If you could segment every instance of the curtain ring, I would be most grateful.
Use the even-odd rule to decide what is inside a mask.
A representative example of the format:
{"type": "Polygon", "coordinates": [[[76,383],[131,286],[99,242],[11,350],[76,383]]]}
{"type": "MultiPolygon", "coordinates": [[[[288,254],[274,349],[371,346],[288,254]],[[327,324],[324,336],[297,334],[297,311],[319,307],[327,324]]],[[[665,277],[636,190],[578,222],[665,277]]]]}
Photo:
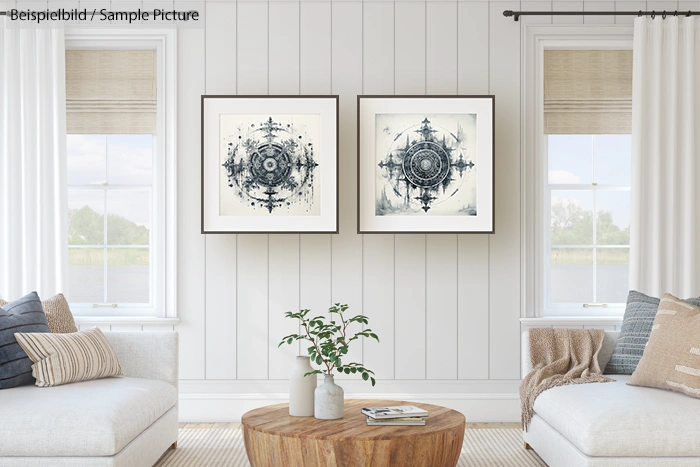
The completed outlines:
{"type": "Polygon", "coordinates": [[[638,17],[642,17],[642,10],[640,9],[638,13],[638,17]]]}
{"type": "Polygon", "coordinates": [[[655,10],[653,10],[651,14],[651,18],[652,20],[655,19],[655,10]]]}
{"type": "Polygon", "coordinates": [[[686,16],[687,17],[691,17],[691,10],[689,10],[686,16]]]}
{"type": "Polygon", "coordinates": [[[674,13],[674,17],[677,17],[678,15],[678,10],[675,10],[674,13]]]}
{"type": "Polygon", "coordinates": [[[666,19],[666,11],[664,10],[662,15],[662,19],[666,19]]]}

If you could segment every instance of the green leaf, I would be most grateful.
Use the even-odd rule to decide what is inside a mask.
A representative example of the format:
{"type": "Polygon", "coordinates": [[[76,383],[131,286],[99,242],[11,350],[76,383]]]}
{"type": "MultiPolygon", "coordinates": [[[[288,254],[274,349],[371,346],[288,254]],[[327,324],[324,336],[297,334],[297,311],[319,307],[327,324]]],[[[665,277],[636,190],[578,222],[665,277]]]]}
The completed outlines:
{"type": "Polygon", "coordinates": [[[372,377],[370,378],[372,386],[375,386],[376,383],[375,378],[372,377]]]}
{"type": "Polygon", "coordinates": [[[321,356],[317,356],[316,361],[317,364],[320,365],[323,363],[323,360],[321,356]]]}
{"type": "Polygon", "coordinates": [[[351,369],[347,367],[346,367],[343,369],[345,374],[349,374],[351,373],[351,369]]]}
{"type": "Polygon", "coordinates": [[[357,368],[352,368],[352,372],[353,374],[357,373],[357,368]]]}
{"type": "Polygon", "coordinates": [[[291,342],[292,343],[294,339],[291,337],[287,340],[287,344],[290,344],[291,346],[291,342]]]}
{"type": "Polygon", "coordinates": [[[367,381],[369,378],[369,374],[365,372],[363,372],[362,375],[363,380],[367,381]]]}
{"type": "Polygon", "coordinates": [[[341,359],[339,358],[335,358],[334,356],[334,362],[337,366],[341,366],[341,359]]]}

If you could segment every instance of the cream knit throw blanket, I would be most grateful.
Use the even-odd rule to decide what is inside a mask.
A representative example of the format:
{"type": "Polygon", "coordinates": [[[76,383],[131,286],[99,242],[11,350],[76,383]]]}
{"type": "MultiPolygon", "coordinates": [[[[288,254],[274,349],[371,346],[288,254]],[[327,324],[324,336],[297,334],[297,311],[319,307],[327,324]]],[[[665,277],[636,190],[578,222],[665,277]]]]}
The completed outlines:
{"type": "Polygon", "coordinates": [[[604,336],[604,331],[599,329],[569,329],[536,328],[529,330],[530,357],[533,370],[525,376],[520,386],[521,416],[523,430],[527,431],[530,422],[533,415],[533,409],[536,398],[545,390],[559,386],[571,384],[579,384],[597,382],[610,382],[615,380],[603,376],[598,361],[598,356],[604,336]]]}

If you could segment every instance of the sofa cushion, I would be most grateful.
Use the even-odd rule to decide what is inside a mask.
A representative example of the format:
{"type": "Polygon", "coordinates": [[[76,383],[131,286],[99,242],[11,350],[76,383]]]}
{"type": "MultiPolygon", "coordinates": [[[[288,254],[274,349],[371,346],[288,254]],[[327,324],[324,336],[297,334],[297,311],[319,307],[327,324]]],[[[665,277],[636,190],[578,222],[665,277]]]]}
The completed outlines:
{"type": "Polygon", "coordinates": [[[74,333],[55,334],[51,333],[16,333],[15,337],[30,359],[34,362],[32,375],[36,378],[36,385],[40,387],[48,387],[106,377],[124,375],[114,350],[99,328],[95,328],[74,333]]]}
{"type": "Polygon", "coordinates": [[[111,456],[119,452],[130,442],[174,406],[177,401],[177,390],[172,384],[157,380],[124,377],[101,379],[48,388],[26,386],[0,391],[0,457],[7,456],[111,456]]]}
{"type": "MultiPolygon", "coordinates": [[[[623,319],[620,335],[613,353],[604,371],[605,374],[622,374],[631,375],[635,370],[642,356],[650,335],[655,317],[660,303],[660,299],[648,296],[640,292],[632,290],[629,293],[623,319]]],[[[684,301],[700,307],[700,297],[696,298],[689,298],[684,301]]]]}
{"type": "Polygon", "coordinates": [[[19,299],[0,307],[0,390],[34,383],[35,379],[32,375],[32,362],[15,338],[15,333],[22,332],[50,333],[41,302],[36,292],[31,293],[19,299]]]}
{"type": "Polygon", "coordinates": [[[558,387],[546,391],[539,396],[534,405],[535,413],[567,439],[583,453],[590,456],[622,457],[626,456],[657,457],[700,456],[700,400],[688,397],[682,394],[658,389],[630,386],[626,384],[629,379],[627,375],[615,375],[616,382],[602,384],[596,383],[558,387]]]}

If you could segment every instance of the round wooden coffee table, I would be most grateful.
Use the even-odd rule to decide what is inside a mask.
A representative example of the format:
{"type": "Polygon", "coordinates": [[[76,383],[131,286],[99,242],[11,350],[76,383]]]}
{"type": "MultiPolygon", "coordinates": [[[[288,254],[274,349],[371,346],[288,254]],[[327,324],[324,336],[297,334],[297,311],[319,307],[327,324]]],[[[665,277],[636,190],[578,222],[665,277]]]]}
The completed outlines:
{"type": "Polygon", "coordinates": [[[289,417],[287,404],[272,405],[250,411],[242,416],[245,445],[249,461],[253,467],[451,467],[457,464],[462,446],[466,424],[465,418],[461,413],[444,407],[427,404],[399,401],[369,400],[350,400],[345,401],[344,418],[339,420],[318,420],[312,417],[289,417]],[[413,405],[423,408],[430,413],[425,426],[366,426],[366,417],[359,412],[362,407],[393,406],[413,405]]]}

